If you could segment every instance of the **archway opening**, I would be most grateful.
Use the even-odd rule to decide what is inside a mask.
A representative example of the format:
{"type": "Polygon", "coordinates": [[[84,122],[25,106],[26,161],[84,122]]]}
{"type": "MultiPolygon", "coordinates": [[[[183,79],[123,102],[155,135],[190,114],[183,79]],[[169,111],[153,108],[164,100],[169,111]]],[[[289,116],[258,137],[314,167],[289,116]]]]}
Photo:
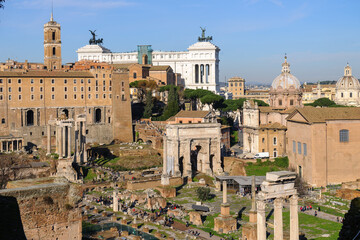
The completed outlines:
{"type": "Polygon", "coordinates": [[[101,121],[101,108],[100,110],[99,108],[95,110],[95,123],[100,123],[101,121]]]}
{"type": "Polygon", "coordinates": [[[67,118],[69,118],[69,111],[67,109],[63,109],[62,111],[62,115],[63,115],[67,118]]]}
{"type": "Polygon", "coordinates": [[[213,164],[214,154],[211,154],[210,157],[210,163],[209,163],[211,171],[213,172],[213,164]]]}
{"type": "Polygon", "coordinates": [[[197,145],[191,152],[191,165],[192,175],[194,176],[198,170],[199,169],[198,166],[198,160],[199,162],[198,156],[201,149],[201,146],[197,145]]]}
{"type": "Polygon", "coordinates": [[[151,140],[147,140],[146,143],[147,145],[151,145],[152,143],[152,141],[151,140]]]}
{"type": "Polygon", "coordinates": [[[184,165],[183,161],[184,157],[183,156],[179,158],[179,170],[182,177],[183,175],[184,165]]]}
{"type": "Polygon", "coordinates": [[[34,112],[32,110],[28,110],[27,112],[26,119],[26,125],[29,126],[33,126],[34,124],[34,112]]]}

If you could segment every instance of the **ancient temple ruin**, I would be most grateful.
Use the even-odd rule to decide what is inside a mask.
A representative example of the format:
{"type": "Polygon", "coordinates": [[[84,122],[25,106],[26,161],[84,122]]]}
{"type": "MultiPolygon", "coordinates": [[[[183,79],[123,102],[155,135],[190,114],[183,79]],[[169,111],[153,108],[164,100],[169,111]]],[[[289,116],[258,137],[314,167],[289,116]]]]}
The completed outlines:
{"type": "Polygon", "coordinates": [[[299,240],[298,206],[298,197],[297,190],[294,188],[296,176],[296,173],[288,171],[278,171],[276,172],[268,172],[266,175],[266,180],[262,183],[261,187],[261,191],[258,195],[257,206],[257,240],[266,240],[266,217],[265,213],[266,201],[269,199],[274,199],[274,239],[279,240],[283,240],[283,222],[282,211],[284,198],[289,198],[290,202],[290,240],[299,240]]]}

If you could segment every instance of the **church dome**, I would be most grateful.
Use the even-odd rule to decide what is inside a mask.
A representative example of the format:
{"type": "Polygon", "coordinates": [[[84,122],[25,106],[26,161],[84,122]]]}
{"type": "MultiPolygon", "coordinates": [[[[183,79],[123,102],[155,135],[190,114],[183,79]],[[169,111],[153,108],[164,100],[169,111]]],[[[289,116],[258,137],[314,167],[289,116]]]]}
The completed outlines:
{"type": "Polygon", "coordinates": [[[287,61],[287,57],[285,55],[285,60],[283,64],[282,65],[282,73],[273,80],[271,88],[274,90],[279,89],[288,89],[292,88],[296,89],[300,89],[301,85],[298,79],[290,73],[290,65],[287,61]]]}
{"type": "Polygon", "coordinates": [[[352,71],[350,66],[348,65],[347,65],[344,70],[344,76],[339,79],[336,84],[336,88],[339,89],[360,89],[360,85],[359,80],[352,76],[352,71]]]}

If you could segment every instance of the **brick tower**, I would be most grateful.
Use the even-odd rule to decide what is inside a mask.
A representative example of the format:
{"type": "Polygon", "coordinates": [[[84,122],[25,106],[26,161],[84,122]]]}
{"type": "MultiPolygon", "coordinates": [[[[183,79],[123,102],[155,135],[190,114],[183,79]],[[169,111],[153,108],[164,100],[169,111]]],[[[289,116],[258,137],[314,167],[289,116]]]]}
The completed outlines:
{"type": "Polygon", "coordinates": [[[61,29],[60,24],[53,20],[53,13],[51,13],[51,16],[50,21],[45,24],[44,25],[44,63],[47,67],[47,69],[61,69],[61,29]]]}

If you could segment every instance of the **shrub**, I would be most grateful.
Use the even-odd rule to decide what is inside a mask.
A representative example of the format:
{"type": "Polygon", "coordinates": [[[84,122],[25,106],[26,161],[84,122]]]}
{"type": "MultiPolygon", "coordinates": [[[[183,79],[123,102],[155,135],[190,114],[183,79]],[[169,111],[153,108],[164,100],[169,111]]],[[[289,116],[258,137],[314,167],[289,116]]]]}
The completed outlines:
{"type": "Polygon", "coordinates": [[[201,201],[205,201],[209,199],[210,199],[211,195],[210,197],[210,188],[206,187],[201,187],[197,188],[196,192],[198,197],[201,201]]]}
{"type": "Polygon", "coordinates": [[[289,166],[289,161],[288,157],[279,157],[275,159],[275,165],[279,167],[286,168],[289,166]]]}

